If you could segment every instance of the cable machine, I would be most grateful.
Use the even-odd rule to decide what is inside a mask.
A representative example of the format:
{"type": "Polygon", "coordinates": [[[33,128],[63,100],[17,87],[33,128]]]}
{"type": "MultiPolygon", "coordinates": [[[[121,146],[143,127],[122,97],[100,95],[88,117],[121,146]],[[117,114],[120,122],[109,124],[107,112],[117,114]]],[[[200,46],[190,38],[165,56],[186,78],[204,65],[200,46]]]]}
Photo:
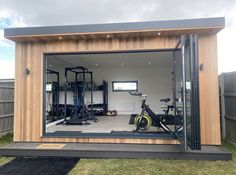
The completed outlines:
{"type": "Polygon", "coordinates": [[[64,111],[67,111],[68,106],[67,103],[67,94],[68,88],[72,89],[74,93],[74,105],[71,110],[71,114],[70,118],[67,117],[66,112],[64,113],[65,123],[68,124],[78,124],[82,125],[85,124],[85,125],[89,124],[87,120],[92,120],[95,122],[99,121],[95,118],[95,116],[93,112],[93,73],[86,68],[82,66],[77,66],[75,67],[69,67],[65,68],[65,83],[64,87],[65,97],[65,102],[64,111]],[[91,98],[91,108],[89,111],[85,103],[85,91],[86,75],[90,75],[90,84],[91,88],[89,89],[91,98]],[[74,83],[69,83],[68,80],[68,74],[69,72],[74,73],[74,77],[75,79],[74,83]],[[79,82],[78,79],[79,78],[83,77],[80,80],[79,82]]]}

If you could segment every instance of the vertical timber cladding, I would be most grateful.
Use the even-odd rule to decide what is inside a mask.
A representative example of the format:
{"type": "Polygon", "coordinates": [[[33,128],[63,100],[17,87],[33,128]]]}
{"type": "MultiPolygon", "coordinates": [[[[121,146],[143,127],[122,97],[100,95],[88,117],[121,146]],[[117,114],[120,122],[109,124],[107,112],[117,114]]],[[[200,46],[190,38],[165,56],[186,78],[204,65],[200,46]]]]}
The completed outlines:
{"type": "MultiPolygon", "coordinates": [[[[154,139],[114,139],[71,138],[41,138],[42,130],[42,106],[43,102],[42,98],[43,68],[43,53],[56,52],[69,52],[92,51],[113,51],[132,50],[155,49],[170,49],[175,47],[178,37],[176,36],[155,36],[153,37],[119,38],[111,39],[66,40],[54,41],[48,41],[45,37],[45,41],[31,42],[20,42],[16,43],[16,73],[15,104],[14,141],[22,141],[75,142],[98,142],[121,143],[163,143],[168,144],[166,141],[154,139]],[[25,71],[26,66],[30,70],[30,74],[26,76],[25,71]]],[[[219,114],[217,100],[218,100],[217,87],[212,84],[217,85],[217,70],[216,51],[214,47],[216,41],[214,36],[200,36],[199,41],[199,64],[204,63],[204,71],[200,72],[200,91],[201,109],[200,113],[201,117],[201,139],[203,144],[220,144],[219,114]],[[208,85],[212,87],[210,89],[206,89],[208,85]]],[[[176,143],[176,141],[172,141],[171,143],[176,143]]]]}
{"type": "Polygon", "coordinates": [[[219,98],[218,73],[217,50],[217,38],[216,34],[213,35],[203,35],[199,36],[199,44],[198,42],[199,50],[199,64],[203,64],[203,70],[199,72],[199,81],[200,85],[199,89],[200,93],[200,113],[201,121],[200,119],[201,135],[201,140],[202,144],[221,145],[220,120],[219,98]]]}
{"type": "MultiPolygon", "coordinates": [[[[168,144],[168,141],[164,140],[156,141],[156,139],[100,139],[82,138],[78,139],[66,138],[41,138],[42,132],[42,113],[43,115],[42,106],[43,102],[42,98],[43,76],[43,53],[56,52],[69,52],[92,51],[111,51],[128,50],[151,49],[157,49],[174,48],[177,38],[176,36],[160,37],[154,37],[107,39],[71,40],[45,41],[48,39],[43,41],[27,42],[16,42],[16,76],[15,105],[14,140],[15,142],[20,141],[44,141],[89,142],[106,142],[125,143],[129,142],[142,143],[164,143],[168,144]],[[26,75],[25,71],[26,67],[30,70],[30,74],[26,75]]],[[[171,142],[176,143],[176,140],[171,142]]]]}
{"type": "Polygon", "coordinates": [[[16,51],[15,56],[16,60],[15,65],[15,101],[14,106],[15,104],[14,117],[14,141],[39,141],[39,134],[41,130],[40,124],[41,120],[40,116],[42,116],[41,103],[42,99],[41,98],[42,90],[41,92],[42,82],[41,74],[42,76],[41,67],[42,63],[41,54],[41,43],[32,43],[23,42],[19,43],[16,43],[16,51]],[[26,76],[26,68],[30,69],[30,74],[26,76]]]}

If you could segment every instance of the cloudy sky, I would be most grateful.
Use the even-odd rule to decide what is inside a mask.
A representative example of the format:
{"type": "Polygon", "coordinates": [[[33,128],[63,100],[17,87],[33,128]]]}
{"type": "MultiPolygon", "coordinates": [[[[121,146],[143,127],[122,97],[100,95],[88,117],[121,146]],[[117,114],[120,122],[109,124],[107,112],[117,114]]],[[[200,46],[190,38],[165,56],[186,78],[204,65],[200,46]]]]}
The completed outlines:
{"type": "Polygon", "coordinates": [[[9,27],[45,26],[50,25],[60,25],[81,24],[102,23],[113,22],[146,21],[176,19],[198,18],[211,17],[219,17],[224,16],[226,19],[226,28],[218,34],[218,55],[219,73],[224,72],[236,71],[236,52],[234,51],[236,38],[236,0],[181,0],[183,1],[175,0],[114,0],[48,0],[32,1],[28,0],[1,0],[0,3],[0,78],[14,78],[14,43],[3,38],[3,29],[9,27]]]}

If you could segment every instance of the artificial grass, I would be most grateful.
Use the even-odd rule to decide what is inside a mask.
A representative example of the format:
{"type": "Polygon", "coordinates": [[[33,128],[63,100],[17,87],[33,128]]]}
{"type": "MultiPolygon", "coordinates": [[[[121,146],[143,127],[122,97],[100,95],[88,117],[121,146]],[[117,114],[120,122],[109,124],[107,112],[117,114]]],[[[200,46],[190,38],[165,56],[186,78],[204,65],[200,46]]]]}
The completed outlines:
{"type": "Polygon", "coordinates": [[[92,174],[100,175],[109,174],[116,175],[120,174],[125,175],[132,175],[130,174],[139,175],[154,175],[158,174],[173,175],[179,175],[177,174],[188,175],[190,174],[195,175],[211,175],[209,174],[218,175],[230,175],[236,174],[236,146],[231,144],[228,142],[224,141],[223,144],[226,147],[233,153],[233,157],[232,161],[206,161],[184,160],[169,160],[147,159],[81,159],[74,168],[70,172],[71,175],[78,175],[76,174],[85,175],[94,175],[92,174]]]}
{"type": "MultiPolygon", "coordinates": [[[[13,135],[11,134],[13,133],[10,133],[5,135],[1,137],[0,138],[0,147],[1,147],[12,142],[13,135]]],[[[10,157],[1,157],[0,155],[0,165],[4,164],[12,160],[14,158],[10,157]]]]}
{"type": "Polygon", "coordinates": [[[12,133],[9,133],[1,137],[0,138],[0,147],[1,147],[12,142],[13,138],[13,137],[12,133]]]}

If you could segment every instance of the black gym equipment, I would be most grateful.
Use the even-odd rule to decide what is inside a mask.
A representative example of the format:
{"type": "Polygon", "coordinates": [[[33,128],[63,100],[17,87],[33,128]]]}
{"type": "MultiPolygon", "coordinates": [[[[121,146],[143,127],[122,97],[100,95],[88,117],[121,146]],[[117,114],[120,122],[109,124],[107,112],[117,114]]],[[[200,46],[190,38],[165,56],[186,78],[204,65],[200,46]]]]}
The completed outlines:
{"type": "Polygon", "coordinates": [[[65,68],[65,78],[64,91],[65,95],[64,114],[64,123],[69,124],[77,124],[84,125],[82,124],[89,125],[88,120],[92,120],[95,122],[99,121],[95,118],[95,116],[93,112],[93,73],[86,68],[82,66],[77,66],[75,67],[69,67],[65,68]],[[90,75],[90,86],[91,86],[89,91],[91,92],[91,108],[89,111],[87,107],[86,108],[85,99],[85,91],[86,79],[86,75],[90,75]],[[69,118],[66,111],[68,111],[67,96],[67,92],[68,88],[73,89],[74,93],[74,105],[70,111],[71,114],[69,118]],[[75,80],[73,83],[68,82],[68,72],[74,73],[75,77],[74,76],[75,80]]]}
{"type": "MultiPolygon", "coordinates": [[[[95,91],[99,91],[103,93],[102,98],[102,103],[96,103],[90,104],[89,103],[88,108],[92,109],[91,108],[93,105],[93,111],[95,116],[105,116],[107,114],[108,110],[108,83],[107,81],[103,81],[103,83],[101,85],[95,86],[94,85],[93,92],[95,91]]],[[[89,90],[88,88],[87,90],[89,90]]]]}
{"type": "Polygon", "coordinates": [[[170,98],[164,98],[159,100],[161,101],[159,102],[162,102],[161,108],[163,109],[164,114],[156,114],[159,115],[162,120],[162,122],[166,125],[175,125],[176,128],[178,125],[182,125],[182,123],[180,115],[180,111],[176,110],[176,115],[169,114],[170,111],[174,111],[175,107],[174,104],[168,104],[169,101],[170,103],[170,98]]]}
{"type": "Polygon", "coordinates": [[[47,75],[56,75],[56,81],[47,82],[47,85],[51,86],[50,91],[47,91],[47,93],[50,93],[52,97],[51,103],[53,103],[50,106],[49,116],[51,116],[51,119],[49,120],[53,121],[58,120],[59,116],[59,86],[60,88],[59,83],[59,72],[53,70],[47,69],[47,75]]]}
{"type": "MultiPolygon", "coordinates": [[[[136,124],[136,128],[135,132],[144,131],[148,130],[151,126],[161,127],[164,131],[170,134],[174,134],[177,132],[181,131],[183,128],[182,126],[178,127],[175,131],[173,131],[168,127],[166,123],[166,119],[169,115],[169,111],[173,109],[175,107],[172,105],[167,105],[167,110],[163,111],[165,112],[163,115],[157,114],[154,113],[151,109],[146,103],[147,95],[145,95],[139,92],[133,91],[128,92],[132,95],[136,96],[140,96],[142,99],[141,110],[142,108],[141,114],[139,114],[135,117],[134,122],[135,126],[136,124]]],[[[170,101],[169,97],[165,99],[162,99],[161,101],[166,103],[170,101]]]]}

